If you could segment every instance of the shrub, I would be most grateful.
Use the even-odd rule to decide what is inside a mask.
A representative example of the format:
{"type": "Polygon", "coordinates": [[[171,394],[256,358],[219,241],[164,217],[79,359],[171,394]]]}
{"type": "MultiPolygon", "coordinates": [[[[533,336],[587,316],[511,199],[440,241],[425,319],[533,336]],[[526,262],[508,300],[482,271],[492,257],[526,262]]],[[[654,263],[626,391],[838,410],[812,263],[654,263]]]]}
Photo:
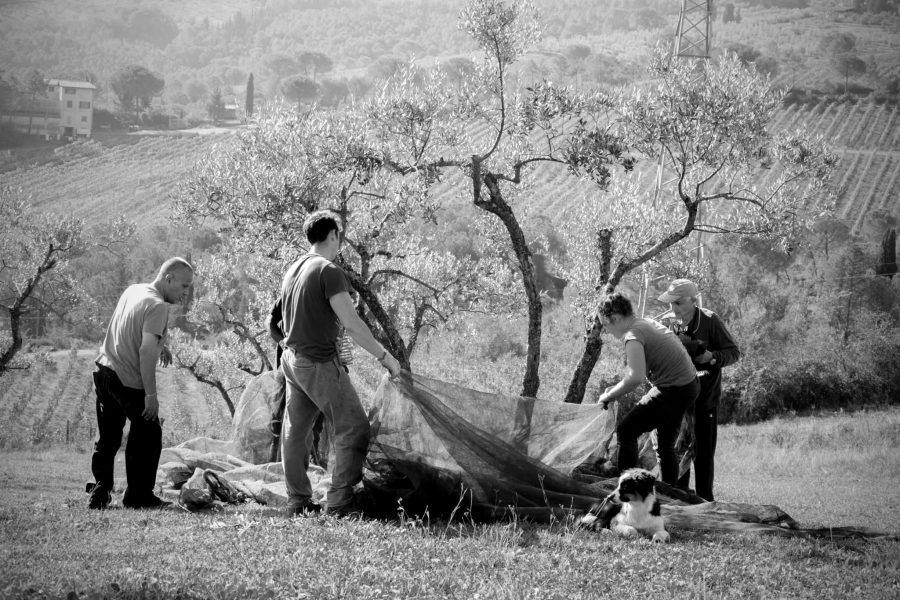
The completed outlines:
{"type": "Polygon", "coordinates": [[[116,130],[124,128],[123,124],[117,116],[108,110],[104,109],[94,109],[93,114],[93,127],[100,129],[105,129],[116,130]]]}
{"type": "Polygon", "coordinates": [[[806,334],[795,327],[793,338],[765,351],[760,347],[750,348],[736,369],[726,375],[729,385],[723,394],[719,415],[720,422],[749,423],[764,420],[785,412],[808,413],[819,410],[856,409],[895,403],[900,399],[900,332],[887,320],[872,314],[858,322],[854,334],[849,339],[829,323],[802,323],[808,328],[806,334]]]}
{"type": "Polygon", "coordinates": [[[168,129],[169,123],[169,119],[174,116],[160,111],[150,111],[148,112],[141,113],[140,118],[140,125],[150,128],[159,129],[168,129]]]}

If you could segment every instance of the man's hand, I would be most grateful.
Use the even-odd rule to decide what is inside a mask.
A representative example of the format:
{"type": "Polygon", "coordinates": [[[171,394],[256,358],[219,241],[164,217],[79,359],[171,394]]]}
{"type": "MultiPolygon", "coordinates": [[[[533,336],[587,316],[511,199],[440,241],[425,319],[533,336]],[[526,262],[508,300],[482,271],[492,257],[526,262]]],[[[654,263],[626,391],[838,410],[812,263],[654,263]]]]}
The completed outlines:
{"type": "Polygon", "coordinates": [[[158,399],[156,394],[149,394],[144,397],[145,408],[141,416],[146,420],[150,421],[155,420],[158,416],[158,399]]]}
{"type": "Polygon", "coordinates": [[[172,361],[172,355],[170,351],[166,346],[162,346],[160,351],[159,362],[160,366],[165,367],[171,366],[172,361]]]}
{"type": "Polygon", "coordinates": [[[394,377],[400,374],[401,368],[399,361],[390,354],[386,353],[384,358],[380,361],[381,365],[387,369],[392,377],[394,377]]]}
{"type": "Polygon", "coordinates": [[[710,362],[713,358],[713,354],[708,350],[702,354],[698,356],[693,359],[695,363],[702,364],[706,364],[710,362]]]}

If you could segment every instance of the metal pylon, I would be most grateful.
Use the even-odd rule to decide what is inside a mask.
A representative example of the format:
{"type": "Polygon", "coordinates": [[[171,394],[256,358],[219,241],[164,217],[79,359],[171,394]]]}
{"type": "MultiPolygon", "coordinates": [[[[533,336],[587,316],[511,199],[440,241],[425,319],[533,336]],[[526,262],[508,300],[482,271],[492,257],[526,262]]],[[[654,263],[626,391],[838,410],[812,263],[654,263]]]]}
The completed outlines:
{"type": "Polygon", "coordinates": [[[673,55],[679,58],[708,59],[710,54],[712,0],[682,0],[682,6],[676,31],[675,44],[673,55]]]}
{"type": "MultiPolygon", "coordinates": [[[[674,60],[691,60],[698,64],[710,58],[712,10],[712,0],[682,0],[681,7],[672,50],[669,56],[669,64],[674,60]]],[[[653,199],[653,206],[655,207],[664,188],[673,182],[674,178],[665,179],[665,157],[661,146],[658,158],[655,193],[653,199]]],[[[641,314],[643,317],[649,284],[649,277],[644,276],[641,294],[642,303],[641,314]]],[[[704,256],[702,237],[698,232],[699,241],[698,248],[698,259],[702,260],[704,256]]],[[[694,71],[694,82],[704,77],[704,70],[697,67],[694,71]]],[[[699,225],[701,216],[698,211],[697,221],[699,225]]]]}
{"type": "MultiPolygon", "coordinates": [[[[673,59],[691,60],[698,64],[709,59],[710,55],[712,7],[712,0],[683,0],[677,26],[672,50],[669,56],[669,65],[673,59]]],[[[664,156],[660,150],[656,183],[656,191],[654,196],[653,205],[657,203],[663,187],[672,181],[664,181],[664,156]]],[[[697,68],[694,72],[694,82],[704,77],[703,69],[697,68]]]]}

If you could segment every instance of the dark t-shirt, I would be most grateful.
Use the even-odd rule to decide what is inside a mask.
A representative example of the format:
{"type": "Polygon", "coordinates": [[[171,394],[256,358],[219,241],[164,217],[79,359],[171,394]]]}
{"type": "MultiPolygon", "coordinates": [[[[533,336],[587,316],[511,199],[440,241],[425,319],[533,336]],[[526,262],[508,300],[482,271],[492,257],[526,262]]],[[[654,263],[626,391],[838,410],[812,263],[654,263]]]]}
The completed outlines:
{"type": "Polygon", "coordinates": [[[340,329],[340,323],[329,302],[331,297],[342,292],[350,292],[352,288],[342,269],[323,257],[315,254],[307,254],[291,265],[284,277],[282,285],[282,325],[285,335],[285,344],[298,353],[316,362],[328,362],[336,356],[336,342],[340,329]]]}

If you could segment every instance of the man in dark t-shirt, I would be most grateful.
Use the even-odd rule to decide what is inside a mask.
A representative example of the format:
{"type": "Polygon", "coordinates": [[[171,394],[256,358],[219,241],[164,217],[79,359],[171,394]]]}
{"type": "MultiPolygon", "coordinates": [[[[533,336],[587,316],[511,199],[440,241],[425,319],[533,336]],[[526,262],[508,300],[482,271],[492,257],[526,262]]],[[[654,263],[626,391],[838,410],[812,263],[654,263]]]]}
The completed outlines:
{"type": "Polygon", "coordinates": [[[375,357],[394,376],[400,373],[400,363],[382,347],[356,312],[350,295],[351,286],[343,270],[333,263],[341,247],[341,232],[338,215],[330,211],[315,211],[304,222],[304,231],[311,246],[309,252],[289,266],[283,280],[281,295],[284,352],[281,367],[285,375],[287,390],[285,417],[282,432],[282,455],[289,501],[288,512],[292,517],[319,509],[311,500],[311,486],[306,471],[309,461],[310,436],[317,415],[321,410],[334,437],[335,453],[331,484],[327,493],[327,513],[339,516],[359,513],[352,488],[362,480],[362,470],[370,435],[368,419],[338,355],[337,340],[342,326],[355,342],[375,357]]]}

